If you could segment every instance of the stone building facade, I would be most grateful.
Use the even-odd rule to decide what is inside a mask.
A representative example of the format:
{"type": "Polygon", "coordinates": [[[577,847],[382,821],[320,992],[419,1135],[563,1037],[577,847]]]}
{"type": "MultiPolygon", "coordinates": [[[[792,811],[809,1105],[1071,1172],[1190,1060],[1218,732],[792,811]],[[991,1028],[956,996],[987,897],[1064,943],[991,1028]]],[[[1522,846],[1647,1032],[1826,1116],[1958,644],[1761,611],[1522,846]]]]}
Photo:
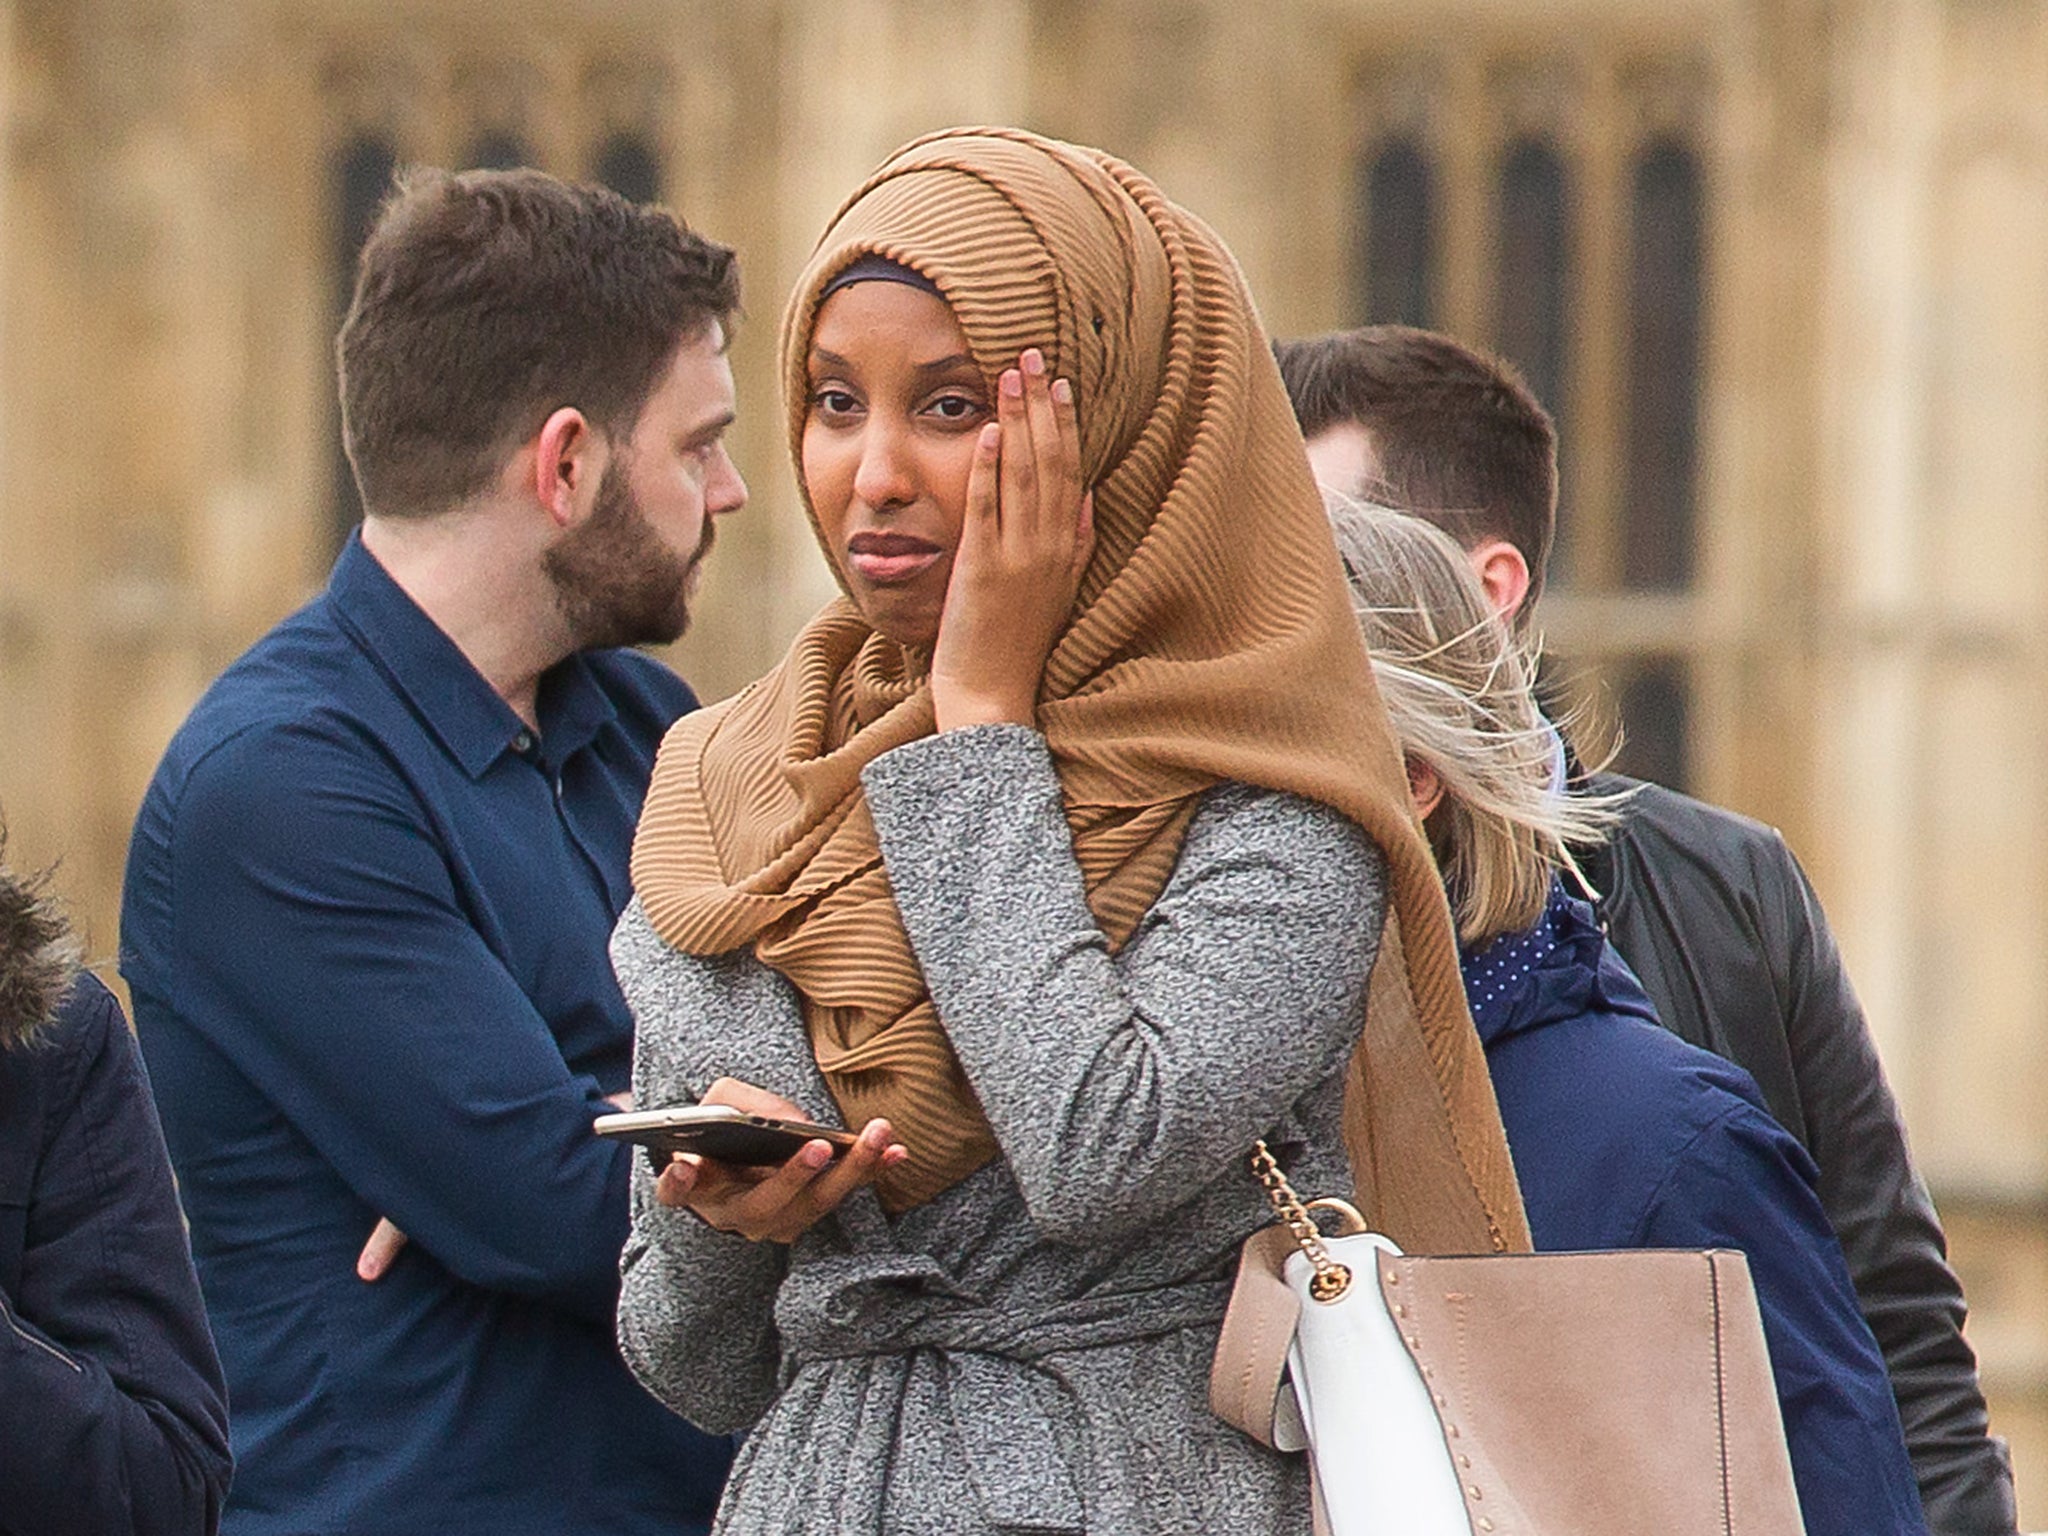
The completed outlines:
{"type": "Polygon", "coordinates": [[[129,818],[162,744],[211,675],[318,585],[352,509],[336,456],[329,344],[351,252],[393,163],[529,163],[659,196],[744,253],[751,299],[734,351],[744,416],[733,438],[755,502],[726,528],[679,666],[713,697],[764,667],[830,587],[792,496],[771,358],[781,297],[838,197],[901,139],[955,121],[1008,121],[1107,146],[1139,164],[1228,238],[1279,335],[1374,318],[1417,318],[1509,352],[1539,385],[1567,434],[1564,534],[1546,605],[1551,647],[1593,677],[1627,724],[1632,760],[1784,828],[1829,904],[1964,1266],[1999,1429],[2013,1437],[2033,1523],[2047,1520],[2048,1328],[2048,571],[2048,6],[2013,0],[885,0],[191,0],[0,0],[0,790],[19,860],[53,860],[99,957],[109,960],[129,818]]]}

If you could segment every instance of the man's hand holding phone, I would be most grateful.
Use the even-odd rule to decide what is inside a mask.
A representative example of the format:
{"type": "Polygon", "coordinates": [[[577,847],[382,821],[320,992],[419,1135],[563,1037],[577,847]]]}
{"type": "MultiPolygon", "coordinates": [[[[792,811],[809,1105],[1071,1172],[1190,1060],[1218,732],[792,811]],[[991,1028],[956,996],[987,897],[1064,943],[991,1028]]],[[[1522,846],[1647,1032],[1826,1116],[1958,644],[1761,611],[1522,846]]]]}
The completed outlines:
{"type": "MultiPolygon", "coordinates": [[[[908,1156],[886,1120],[875,1119],[862,1129],[853,1146],[835,1159],[835,1148],[825,1140],[810,1140],[780,1165],[745,1167],[689,1153],[676,1153],[657,1181],[656,1194],[663,1206],[691,1210],[713,1227],[758,1241],[791,1242],[858,1188],[873,1182],[883,1169],[896,1166],[908,1156]]],[[[798,1106],[757,1086],[728,1078],[713,1083],[700,1102],[773,1118],[803,1121],[809,1117],[798,1106]]]]}

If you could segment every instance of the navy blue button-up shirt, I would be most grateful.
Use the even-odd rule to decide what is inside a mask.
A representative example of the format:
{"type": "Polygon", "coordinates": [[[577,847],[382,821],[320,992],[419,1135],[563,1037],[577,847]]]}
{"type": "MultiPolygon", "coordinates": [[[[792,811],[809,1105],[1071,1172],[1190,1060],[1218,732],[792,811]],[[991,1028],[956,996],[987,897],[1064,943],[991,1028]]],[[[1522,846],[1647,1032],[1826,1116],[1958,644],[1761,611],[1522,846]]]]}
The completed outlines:
{"type": "Polygon", "coordinates": [[[635,652],[586,652],[543,676],[534,733],[355,539],[322,596],[263,638],[216,681],[171,743],[143,803],[130,852],[122,916],[122,963],[189,1219],[195,1256],[228,1377],[237,1468],[225,1530],[238,1535],[428,1531],[663,1533],[704,1529],[726,1466],[727,1443],[701,1436],[642,1393],[617,1355],[612,1332],[618,1256],[626,1235],[630,1149],[594,1139],[590,1123],[630,1081],[631,1021],[607,962],[607,937],[628,896],[629,846],[661,735],[695,700],[674,674],[635,652]],[[393,1268],[374,1285],[355,1277],[356,1254],[381,1214],[411,1237],[393,1268]]]}

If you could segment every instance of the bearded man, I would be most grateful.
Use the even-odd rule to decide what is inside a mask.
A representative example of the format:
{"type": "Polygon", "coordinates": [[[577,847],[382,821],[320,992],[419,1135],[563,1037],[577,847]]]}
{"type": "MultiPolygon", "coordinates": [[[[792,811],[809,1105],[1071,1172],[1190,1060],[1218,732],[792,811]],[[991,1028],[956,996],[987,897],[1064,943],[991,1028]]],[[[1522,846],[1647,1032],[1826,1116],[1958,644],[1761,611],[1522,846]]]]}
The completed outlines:
{"type": "Polygon", "coordinates": [[[320,597],[265,636],[215,682],[170,744],[143,803],[129,854],[121,952],[228,1380],[238,1469],[223,1528],[232,1536],[409,1531],[672,1533],[706,1528],[730,1454],[641,1393],[612,1342],[631,1149],[593,1138],[590,1122],[626,1099],[632,1025],[607,961],[607,938],[628,897],[627,854],[660,737],[696,701],[674,674],[624,646],[678,638],[716,520],[746,500],[724,441],[735,407],[725,334],[739,297],[734,256],[657,209],[523,171],[409,174],[368,240],[337,348],[346,445],[366,512],[320,597]]]}

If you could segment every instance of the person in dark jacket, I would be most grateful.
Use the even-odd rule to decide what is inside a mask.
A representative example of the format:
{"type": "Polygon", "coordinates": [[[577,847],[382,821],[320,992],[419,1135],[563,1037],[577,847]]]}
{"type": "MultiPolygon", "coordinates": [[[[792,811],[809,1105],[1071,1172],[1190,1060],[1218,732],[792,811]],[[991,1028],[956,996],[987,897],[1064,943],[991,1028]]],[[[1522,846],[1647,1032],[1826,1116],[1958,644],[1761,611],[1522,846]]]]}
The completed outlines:
{"type": "Polygon", "coordinates": [[[1747,1072],[1662,1030],[1648,996],[1605,940],[1589,906],[1568,894],[1558,872],[1573,869],[1568,844],[1597,838],[1621,808],[1612,798],[1569,797],[1554,778],[1551,743],[1521,655],[1449,535],[1412,516],[1339,500],[1331,519],[1373,665],[1457,920],[1463,976],[1538,1249],[1735,1248],[1748,1258],[1808,1536],[1902,1536],[1927,1530],[1884,1366],[1816,1191],[1813,1160],[1769,1114],[1747,1072]]]}
{"type": "MultiPolygon", "coordinates": [[[[1610,941],[1642,980],[1664,1028],[1743,1067],[1759,1085],[1766,1106],[1816,1160],[1821,1198],[1840,1240],[1863,1312],[1884,1354],[1928,1521],[1938,1536],[2011,1536],[2017,1521],[2012,1475],[2004,1443],[1990,1434],[1974,1356],[1962,1333],[1965,1304],[1933,1205],[1908,1153],[1903,1124],[1821,907],[1788,847],[1773,829],[1660,787],[1600,774],[1580,787],[1595,796],[1625,795],[1610,838],[1580,855],[1610,941]]],[[[1436,333],[1383,325],[1276,345],[1276,354],[1319,479],[1328,488],[1389,502],[1437,524],[1462,545],[1496,612],[1523,628],[1536,604],[1555,523],[1556,463],[1552,422],[1512,370],[1436,333]]]]}
{"type": "Polygon", "coordinates": [[[75,969],[64,923],[32,883],[0,869],[0,1532],[7,1536],[197,1536],[216,1532],[230,1475],[225,1392],[142,1063],[117,1001],[96,979],[75,969]]]}

